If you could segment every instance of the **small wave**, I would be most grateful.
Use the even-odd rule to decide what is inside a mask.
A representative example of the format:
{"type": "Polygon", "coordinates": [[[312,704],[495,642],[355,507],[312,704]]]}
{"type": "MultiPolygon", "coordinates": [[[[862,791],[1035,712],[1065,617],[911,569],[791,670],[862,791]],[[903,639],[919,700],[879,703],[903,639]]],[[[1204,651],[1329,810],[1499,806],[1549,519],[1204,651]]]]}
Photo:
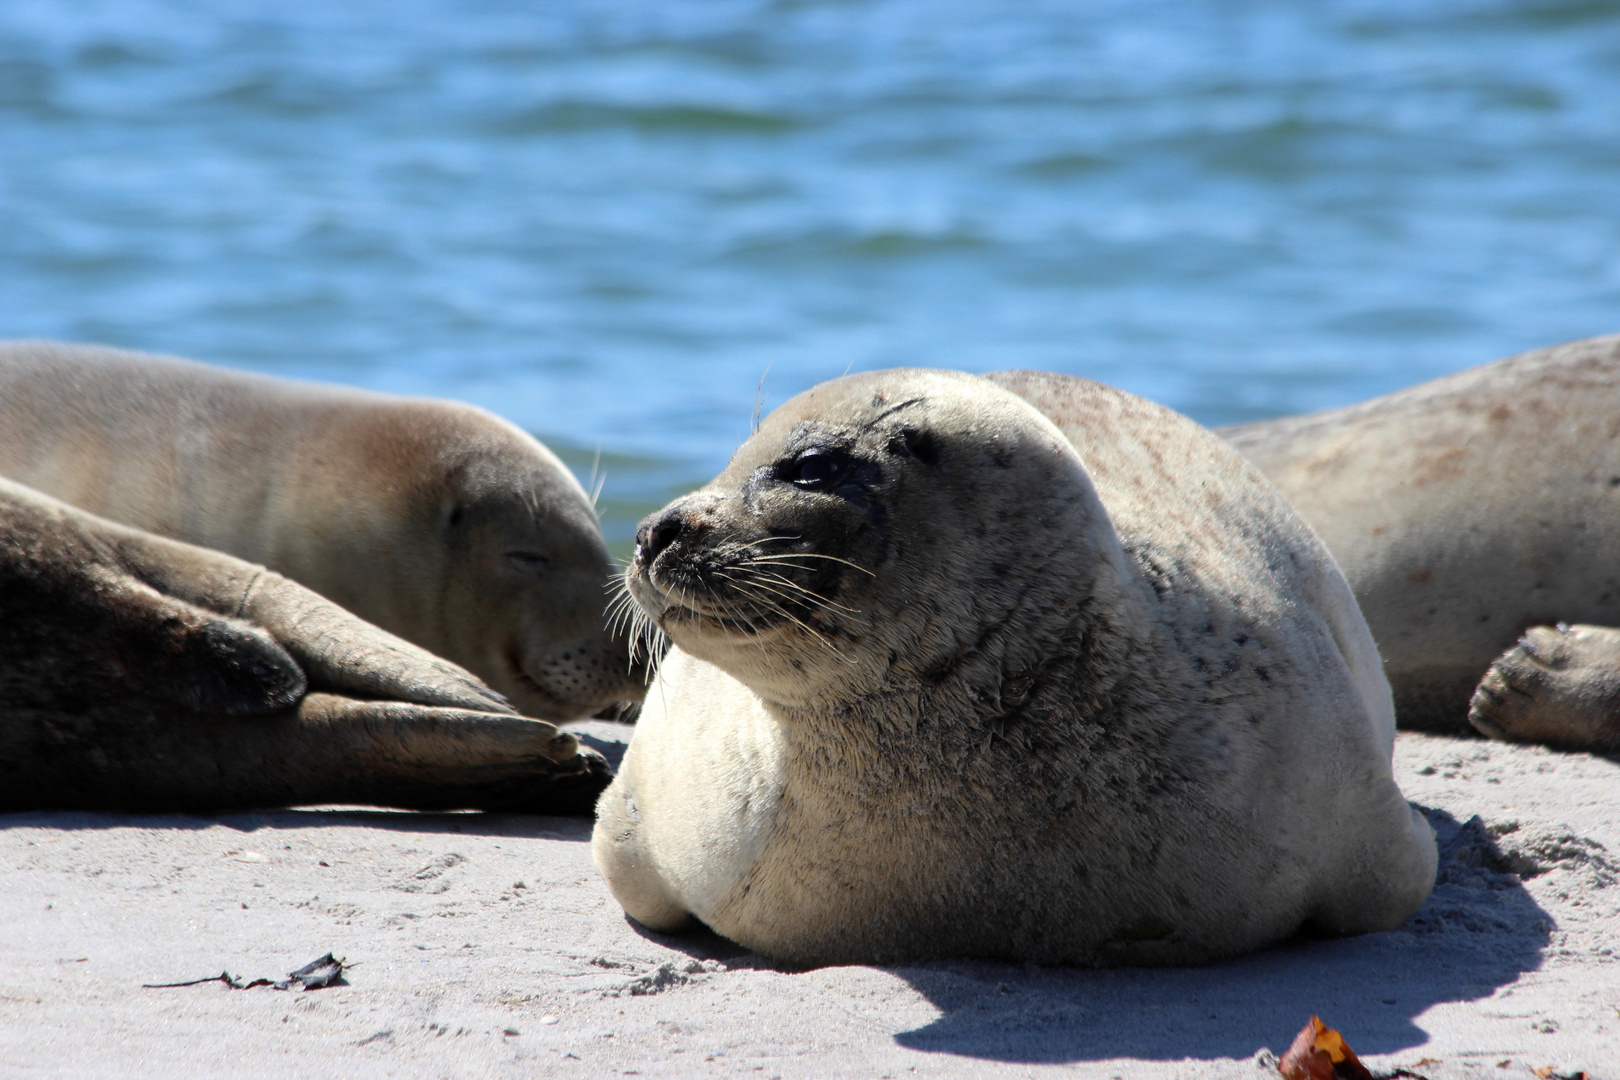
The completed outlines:
{"type": "Polygon", "coordinates": [[[1478,329],[1482,324],[1478,318],[1457,309],[1427,306],[1393,306],[1367,309],[1327,319],[1322,324],[1324,328],[1340,335],[1376,338],[1385,337],[1406,340],[1443,337],[1478,329]]]}
{"type": "Polygon", "coordinates": [[[1063,180],[1102,171],[1111,167],[1115,163],[1101,156],[1081,153],[1065,153],[1043,157],[1023,163],[1015,169],[1019,173],[1036,179],[1051,180],[1063,180]]]}
{"type": "Polygon", "coordinates": [[[240,78],[193,99],[196,103],[230,107],[247,111],[294,117],[304,117],[340,111],[346,104],[347,95],[336,88],[292,81],[275,75],[255,74],[240,78]]]}
{"type": "Polygon", "coordinates": [[[769,135],[787,132],[803,126],[797,118],[780,113],[707,105],[626,106],[584,102],[559,102],[524,110],[487,124],[487,130],[492,134],[522,136],[564,131],[622,128],[651,132],[769,135]]]}
{"type": "Polygon", "coordinates": [[[79,66],[90,70],[166,65],[172,61],[166,50],[155,48],[138,48],[124,42],[107,40],[91,42],[79,48],[73,57],[79,66]]]}
{"type": "Polygon", "coordinates": [[[45,64],[34,60],[22,59],[0,59],[0,109],[11,108],[42,108],[49,105],[53,82],[51,69],[45,64]]]}
{"type": "Polygon", "coordinates": [[[989,240],[978,234],[965,231],[954,231],[935,234],[926,234],[896,230],[884,230],[852,240],[843,246],[850,254],[873,258],[891,258],[927,255],[957,250],[985,248],[990,246],[989,240]]]}
{"type": "Polygon", "coordinates": [[[770,261],[791,260],[801,257],[895,260],[986,249],[994,245],[989,237],[969,229],[953,229],[937,232],[926,232],[902,228],[888,228],[856,233],[828,230],[820,230],[792,235],[756,236],[733,244],[727,255],[743,259],[763,258],[770,261]]]}

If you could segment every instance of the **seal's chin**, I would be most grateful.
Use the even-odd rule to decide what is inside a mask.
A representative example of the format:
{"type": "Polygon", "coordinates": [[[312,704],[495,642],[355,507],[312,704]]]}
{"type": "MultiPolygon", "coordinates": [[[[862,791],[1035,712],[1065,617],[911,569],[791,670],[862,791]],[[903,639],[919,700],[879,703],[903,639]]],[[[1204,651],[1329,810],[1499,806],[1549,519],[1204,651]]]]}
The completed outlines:
{"type": "Polygon", "coordinates": [[[610,697],[600,699],[582,700],[565,697],[550,690],[525,670],[515,647],[501,656],[501,662],[511,691],[507,695],[520,713],[552,721],[563,722],[589,717],[607,707],[618,703],[618,699],[610,697]]]}

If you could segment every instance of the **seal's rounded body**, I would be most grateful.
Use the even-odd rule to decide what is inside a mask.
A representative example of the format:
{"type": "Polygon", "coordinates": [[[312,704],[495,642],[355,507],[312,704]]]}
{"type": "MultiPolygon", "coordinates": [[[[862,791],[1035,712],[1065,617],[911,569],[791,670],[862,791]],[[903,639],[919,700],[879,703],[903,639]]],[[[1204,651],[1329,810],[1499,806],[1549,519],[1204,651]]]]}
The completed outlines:
{"type": "Polygon", "coordinates": [[[1320,535],[1344,571],[1381,650],[1402,726],[1438,730],[1464,729],[1469,718],[1488,733],[1591,749],[1620,748],[1620,564],[1620,337],[1612,335],[1526,353],[1343,409],[1223,429],[1220,434],[1265,472],[1320,535]],[[1531,627],[1539,627],[1510,652],[1479,695],[1475,689],[1494,661],[1531,627]],[[1551,629],[1558,622],[1596,624],[1573,631],[1551,629]]]}
{"type": "Polygon", "coordinates": [[[266,565],[378,625],[475,672],[531,715],[568,720],[642,693],[640,674],[628,671],[625,643],[605,628],[603,587],[613,570],[589,498],[554,454],[514,426],[472,406],[274,379],[113,349],[34,342],[0,344],[0,474],[92,513],[134,527],[266,565]]]}
{"type": "Polygon", "coordinates": [[[789,963],[826,963],[969,955],[1049,963],[1196,962],[1251,949],[1310,925],[1335,933],[1393,927],[1419,906],[1434,880],[1434,839],[1390,778],[1393,712],[1371,637],[1330,557],[1276,491],[1216,437],[1170,411],[1085,380],[1021,372],[990,378],[903,369],[836,380],[796,397],[774,413],[713,483],[644,521],[627,584],[643,611],[673,639],[619,776],[598,805],[595,860],[628,913],[653,929],[674,929],[695,917],[730,938],[789,963]]]}

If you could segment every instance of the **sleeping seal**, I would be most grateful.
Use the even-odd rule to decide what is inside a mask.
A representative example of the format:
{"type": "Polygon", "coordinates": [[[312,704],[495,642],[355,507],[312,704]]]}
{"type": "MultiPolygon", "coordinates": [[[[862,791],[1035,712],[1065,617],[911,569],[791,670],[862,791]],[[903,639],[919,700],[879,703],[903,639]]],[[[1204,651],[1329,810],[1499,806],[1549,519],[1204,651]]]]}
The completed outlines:
{"type": "Polygon", "coordinates": [[[1468,720],[1488,735],[1593,750],[1620,750],[1620,619],[1620,336],[1609,336],[1527,353],[1346,408],[1224,429],[1219,433],[1266,473],[1321,536],[1348,579],[1383,655],[1402,727],[1464,731],[1468,720]]]}
{"type": "Polygon", "coordinates": [[[627,914],[654,930],[676,930],[695,918],[744,945],[791,964],[886,962],[944,954],[1057,964],[1201,962],[1278,941],[1305,925],[1336,934],[1394,927],[1420,906],[1435,878],[1434,836],[1391,779],[1393,709],[1370,633],[1326,551],[1273,488],[1214,435],[1168,410],[1086,380],[1032,373],[986,377],[899,369],[838,379],[793,398],[770,416],[712,483],[643,521],[626,584],[643,614],[672,639],[620,773],[599,803],[593,857],[627,914]]]}
{"type": "Polygon", "coordinates": [[[566,721],[642,694],[644,679],[626,663],[626,643],[605,628],[603,589],[613,570],[590,500],[556,456],[518,428],[472,406],[279,380],[112,349],[33,342],[0,343],[0,474],[102,517],[270,567],[381,627],[473,671],[530,715],[566,721]]]}
{"type": "Polygon", "coordinates": [[[586,813],[609,776],[605,762],[549,723],[517,717],[502,698],[462,670],[361,621],[313,593],[259,566],[105,521],[9,481],[0,480],[0,811],[51,808],[199,812],[329,802],[357,802],[423,809],[466,807],[546,813],[586,813]]]}

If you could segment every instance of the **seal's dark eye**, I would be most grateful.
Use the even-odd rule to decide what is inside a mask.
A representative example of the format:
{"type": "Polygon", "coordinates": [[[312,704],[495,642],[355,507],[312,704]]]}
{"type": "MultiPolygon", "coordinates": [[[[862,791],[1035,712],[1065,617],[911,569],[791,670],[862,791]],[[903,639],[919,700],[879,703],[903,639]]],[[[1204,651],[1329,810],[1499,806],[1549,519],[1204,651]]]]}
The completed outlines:
{"type": "Polygon", "coordinates": [[[782,478],[808,490],[827,490],[837,484],[848,471],[849,461],[845,455],[828,451],[812,450],[801,455],[785,466],[782,472],[782,478]]]}
{"type": "Polygon", "coordinates": [[[530,570],[538,570],[546,568],[552,562],[549,557],[538,553],[518,550],[505,552],[505,557],[513,564],[520,568],[530,570]]]}

